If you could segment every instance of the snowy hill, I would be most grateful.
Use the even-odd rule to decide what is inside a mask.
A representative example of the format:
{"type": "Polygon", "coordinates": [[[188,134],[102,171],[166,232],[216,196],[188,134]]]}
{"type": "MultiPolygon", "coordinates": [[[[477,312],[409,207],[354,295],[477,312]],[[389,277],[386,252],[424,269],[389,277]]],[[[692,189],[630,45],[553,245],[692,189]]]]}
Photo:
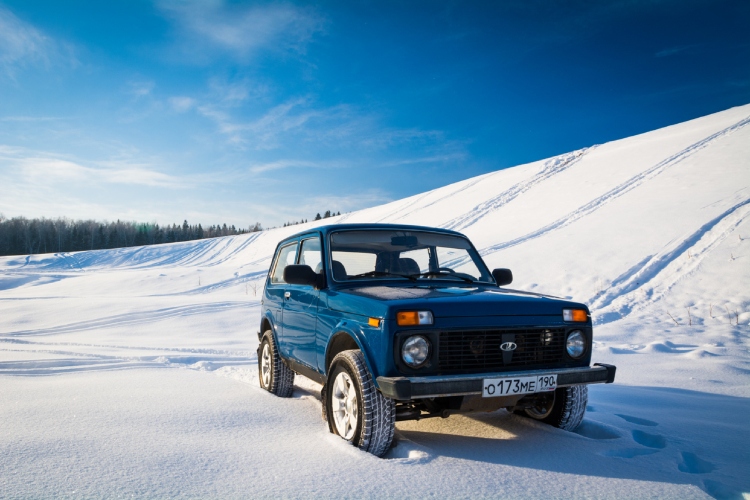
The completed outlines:
{"type": "Polygon", "coordinates": [[[258,389],[255,354],[260,292],[275,244],[284,236],[316,225],[312,223],[246,235],[141,248],[0,258],[0,397],[7,434],[0,439],[2,469],[12,471],[0,485],[0,497],[57,496],[342,496],[331,485],[353,475],[351,496],[496,496],[500,490],[517,497],[636,496],[735,497],[750,493],[748,445],[750,438],[744,417],[750,406],[750,109],[747,105],[656,131],[480,176],[401,200],[321,222],[404,222],[451,228],[469,235],[490,267],[511,267],[517,288],[573,298],[590,304],[596,321],[594,360],[618,365],[617,384],[592,388],[591,406],[578,434],[567,434],[507,414],[398,423],[399,444],[383,462],[364,455],[329,436],[319,417],[318,386],[300,379],[294,401],[277,401],[258,389]],[[296,473],[287,474],[292,455],[296,473]],[[349,465],[337,471],[342,456],[349,465]]]}

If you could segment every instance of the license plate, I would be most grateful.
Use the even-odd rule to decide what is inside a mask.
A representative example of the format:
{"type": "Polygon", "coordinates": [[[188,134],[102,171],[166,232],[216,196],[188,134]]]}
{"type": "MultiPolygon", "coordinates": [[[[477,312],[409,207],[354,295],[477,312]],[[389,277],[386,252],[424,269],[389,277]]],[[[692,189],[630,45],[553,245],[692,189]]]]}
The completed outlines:
{"type": "Polygon", "coordinates": [[[557,374],[545,375],[525,377],[502,378],[484,379],[483,384],[483,397],[493,397],[509,395],[530,394],[530,393],[554,391],[557,386],[557,374]]]}

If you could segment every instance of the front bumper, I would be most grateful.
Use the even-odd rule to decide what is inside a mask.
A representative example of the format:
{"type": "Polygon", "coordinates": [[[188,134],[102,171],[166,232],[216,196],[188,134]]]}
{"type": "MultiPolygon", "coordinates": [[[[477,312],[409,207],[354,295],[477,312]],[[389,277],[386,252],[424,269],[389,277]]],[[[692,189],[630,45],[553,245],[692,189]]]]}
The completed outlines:
{"type": "Polygon", "coordinates": [[[377,383],[383,395],[396,400],[407,400],[438,397],[473,395],[482,395],[483,381],[488,378],[506,378],[549,375],[557,374],[557,387],[585,384],[604,383],[612,383],[615,377],[616,367],[612,365],[598,364],[589,367],[554,369],[462,375],[414,377],[377,377],[377,383]]]}

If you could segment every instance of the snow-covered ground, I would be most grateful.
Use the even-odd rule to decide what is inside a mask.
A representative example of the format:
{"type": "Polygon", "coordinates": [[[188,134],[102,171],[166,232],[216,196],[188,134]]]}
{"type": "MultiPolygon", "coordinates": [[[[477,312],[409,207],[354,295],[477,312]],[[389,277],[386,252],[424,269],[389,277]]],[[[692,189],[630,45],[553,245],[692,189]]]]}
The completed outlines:
{"type": "Polygon", "coordinates": [[[278,240],[313,223],[240,236],[143,248],[0,258],[0,498],[235,497],[507,497],[750,498],[750,104],[657,131],[462,181],[436,190],[323,222],[383,221],[449,227],[468,234],[491,267],[510,267],[518,288],[567,297],[590,303],[596,320],[594,360],[619,366],[615,385],[592,386],[586,420],[576,433],[569,433],[503,412],[397,423],[397,445],[381,460],[359,451],[329,434],[321,418],[318,386],[298,376],[293,399],[275,398],[258,388],[256,355],[260,292],[273,250],[278,240]]]}

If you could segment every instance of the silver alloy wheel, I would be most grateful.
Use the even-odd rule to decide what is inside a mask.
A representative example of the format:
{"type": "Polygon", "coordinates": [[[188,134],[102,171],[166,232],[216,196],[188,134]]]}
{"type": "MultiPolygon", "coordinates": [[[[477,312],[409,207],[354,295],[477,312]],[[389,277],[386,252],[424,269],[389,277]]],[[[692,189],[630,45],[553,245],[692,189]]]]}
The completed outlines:
{"type": "Polygon", "coordinates": [[[271,378],[271,374],[272,362],[269,343],[267,341],[263,348],[261,359],[261,370],[263,387],[267,388],[270,386],[271,378]]]}
{"type": "Polygon", "coordinates": [[[334,423],[338,434],[345,439],[352,440],[358,425],[358,409],[356,389],[352,380],[347,372],[341,371],[336,377],[333,384],[331,396],[331,403],[334,423]]]}

